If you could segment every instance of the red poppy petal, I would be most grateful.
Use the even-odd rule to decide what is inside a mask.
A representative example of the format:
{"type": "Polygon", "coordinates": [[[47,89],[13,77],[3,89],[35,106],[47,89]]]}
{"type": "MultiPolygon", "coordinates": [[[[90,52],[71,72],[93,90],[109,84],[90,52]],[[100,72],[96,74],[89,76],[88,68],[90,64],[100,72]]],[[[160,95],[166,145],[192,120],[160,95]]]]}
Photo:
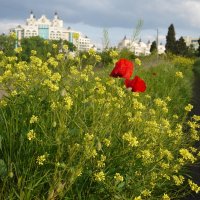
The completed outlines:
{"type": "Polygon", "coordinates": [[[116,62],[115,66],[110,75],[110,76],[115,77],[127,78],[128,79],[132,76],[133,70],[133,63],[130,61],[125,59],[121,59],[117,62],[116,62]]]}
{"type": "Polygon", "coordinates": [[[140,77],[136,76],[135,76],[133,80],[129,80],[127,79],[125,80],[125,84],[127,88],[132,88],[132,91],[135,92],[144,92],[146,89],[146,84],[140,77]]]}

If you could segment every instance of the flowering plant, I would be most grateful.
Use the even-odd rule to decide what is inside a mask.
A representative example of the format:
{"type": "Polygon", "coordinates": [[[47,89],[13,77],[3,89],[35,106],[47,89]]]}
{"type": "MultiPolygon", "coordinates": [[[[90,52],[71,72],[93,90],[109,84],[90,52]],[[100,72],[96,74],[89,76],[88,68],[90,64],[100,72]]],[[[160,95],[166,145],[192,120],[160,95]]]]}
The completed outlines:
{"type": "Polygon", "coordinates": [[[126,79],[125,82],[125,84],[127,88],[131,88],[131,91],[136,92],[144,92],[146,89],[146,85],[144,81],[144,79],[143,81],[140,77],[136,76],[135,75],[134,79],[130,80],[131,79],[126,79]]]}
{"type": "Polygon", "coordinates": [[[133,69],[134,67],[132,62],[128,60],[124,59],[121,59],[117,62],[116,62],[115,66],[110,75],[110,76],[115,77],[119,77],[123,78],[130,79],[131,75],[132,77],[133,69]]]}
{"type": "Polygon", "coordinates": [[[126,88],[131,88],[131,91],[134,92],[144,92],[146,89],[146,85],[145,81],[140,78],[139,76],[135,76],[134,79],[130,80],[131,77],[133,73],[134,66],[132,62],[128,60],[122,58],[117,62],[116,62],[115,66],[110,75],[110,76],[114,77],[118,77],[125,78],[125,84],[126,88]]]}

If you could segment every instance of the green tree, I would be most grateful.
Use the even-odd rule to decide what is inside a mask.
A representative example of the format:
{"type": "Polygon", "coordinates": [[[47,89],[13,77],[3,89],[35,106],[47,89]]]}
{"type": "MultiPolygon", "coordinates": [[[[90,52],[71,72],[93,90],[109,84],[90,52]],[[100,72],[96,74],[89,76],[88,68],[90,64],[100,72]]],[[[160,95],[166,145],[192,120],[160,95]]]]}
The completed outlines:
{"type": "Polygon", "coordinates": [[[199,46],[197,50],[197,56],[200,57],[200,39],[199,37],[198,42],[199,46]]]}
{"type": "Polygon", "coordinates": [[[150,52],[152,53],[156,53],[157,51],[157,46],[156,41],[153,41],[150,48],[150,52]]]}
{"type": "Polygon", "coordinates": [[[188,52],[187,56],[190,57],[195,57],[197,53],[197,50],[196,52],[195,48],[193,44],[189,44],[191,45],[188,47],[188,52]]]}
{"type": "Polygon", "coordinates": [[[37,52],[37,56],[41,58],[42,58],[47,54],[48,50],[46,45],[44,45],[44,41],[45,41],[44,39],[38,36],[34,36],[36,37],[24,38],[21,40],[21,44],[22,50],[23,48],[22,54],[21,56],[22,60],[29,61],[31,53],[31,50],[36,50],[37,52]]]}
{"type": "Polygon", "coordinates": [[[51,53],[52,57],[53,56],[59,52],[63,51],[62,50],[63,45],[68,45],[68,49],[71,51],[75,50],[75,46],[71,43],[67,41],[61,40],[49,40],[46,42],[44,41],[46,40],[38,36],[34,36],[36,37],[24,38],[21,41],[21,46],[23,50],[21,56],[22,60],[29,61],[31,53],[31,50],[36,50],[37,52],[37,56],[41,58],[41,59],[45,59],[47,55],[47,53],[51,53]],[[54,44],[58,45],[56,49],[52,48],[53,43],[54,44]]]}
{"type": "Polygon", "coordinates": [[[16,42],[16,39],[14,35],[13,34],[7,35],[3,34],[1,35],[0,36],[0,50],[1,50],[8,56],[10,56],[14,54],[14,50],[16,42]]]}
{"type": "Polygon", "coordinates": [[[168,29],[168,32],[166,38],[166,42],[165,49],[166,47],[166,52],[176,53],[176,44],[175,31],[174,26],[175,25],[171,24],[168,29]]]}
{"type": "Polygon", "coordinates": [[[175,53],[178,55],[184,56],[188,55],[188,47],[187,47],[184,39],[182,38],[184,37],[180,37],[179,40],[176,41],[176,49],[175,53]]]}

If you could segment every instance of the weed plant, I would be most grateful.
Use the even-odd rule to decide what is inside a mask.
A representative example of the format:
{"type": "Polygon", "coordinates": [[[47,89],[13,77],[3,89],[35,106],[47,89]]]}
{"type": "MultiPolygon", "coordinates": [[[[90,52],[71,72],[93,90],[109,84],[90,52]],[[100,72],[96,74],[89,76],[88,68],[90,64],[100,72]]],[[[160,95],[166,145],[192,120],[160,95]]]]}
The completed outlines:
{"type": "MultiPolygon", "coordinates": [[[[52,58],[50,54],[43,60],[37,57],[37,52],[33,50],[29,62],[20,61],[20,49],[16,49],[16,56],[9,57],[0,51],[0,79],[1,89],[6,93],[0,100],[0,199],[32,199],[99,200],[106,199],[135,200],[145,199],[152,200],[161,199],[165,200],[172,199],[177,199],[191,190],[199,192],[200,188],[190,180],[186,169],[187,165],[195,163],[200,155],[199,151],[193,147],[194,142],[199,140],[199,116],[193,116],[189,121],[185,118],[192,108],[190,104],[192,77],[192,63],[188,64],[187,59],[184,66],[180,65],[176,58],[170,60],[152,68],[135,64],[135,73],[145,80],[148,89],[143,93],[134,93],[125,88],[123,79],[109,77],[113,65],[107,66],[100,70],[94,71],[95,66],[100,60],[99,56],[91,49],[86,55],[73,56],[69,53],[59,53],[52,58]],[[87,59],[91,61],[92,57],[94,62],[87,65],[87,59]],[[82,64],[84,58],[84,68],[82,64]]],[[[113,58],[117,59],[116,52],[113,58]]]]}

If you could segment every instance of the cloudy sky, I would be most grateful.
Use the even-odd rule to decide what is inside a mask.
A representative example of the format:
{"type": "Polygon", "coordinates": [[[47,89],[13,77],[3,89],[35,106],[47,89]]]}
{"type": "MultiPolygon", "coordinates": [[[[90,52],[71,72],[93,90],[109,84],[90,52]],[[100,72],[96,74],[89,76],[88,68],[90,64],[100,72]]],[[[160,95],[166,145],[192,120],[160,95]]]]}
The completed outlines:
{"type": "Polygon", "coordinates": [[[177,40],[181,36],[185,36],[187,35],[198,38],[200,35],[200,0],[0,0],[0,33],[8,33],[8,29],[19,24],[25,24],[25,20],[29,17],[30,12],[32,9],[37,19],[44,13],[47,17],[47,18],[52,19],[56,10],[60,18],[63,20],[66,27],[70,26],[74,30],[80,31],[89,37],[96,44],[101,45],[103,36],[103,30],[105,27],[108,31],[111,44],[116,45],[124,36],[131,37],[138,21],[143,19],[143,24],[139,38],[140,37],[144,42],[155,40],[157,28],[159,32],[159,41],[165,43],[165,39],[169,25],[173,23],[175,28],[177,40]]]}

